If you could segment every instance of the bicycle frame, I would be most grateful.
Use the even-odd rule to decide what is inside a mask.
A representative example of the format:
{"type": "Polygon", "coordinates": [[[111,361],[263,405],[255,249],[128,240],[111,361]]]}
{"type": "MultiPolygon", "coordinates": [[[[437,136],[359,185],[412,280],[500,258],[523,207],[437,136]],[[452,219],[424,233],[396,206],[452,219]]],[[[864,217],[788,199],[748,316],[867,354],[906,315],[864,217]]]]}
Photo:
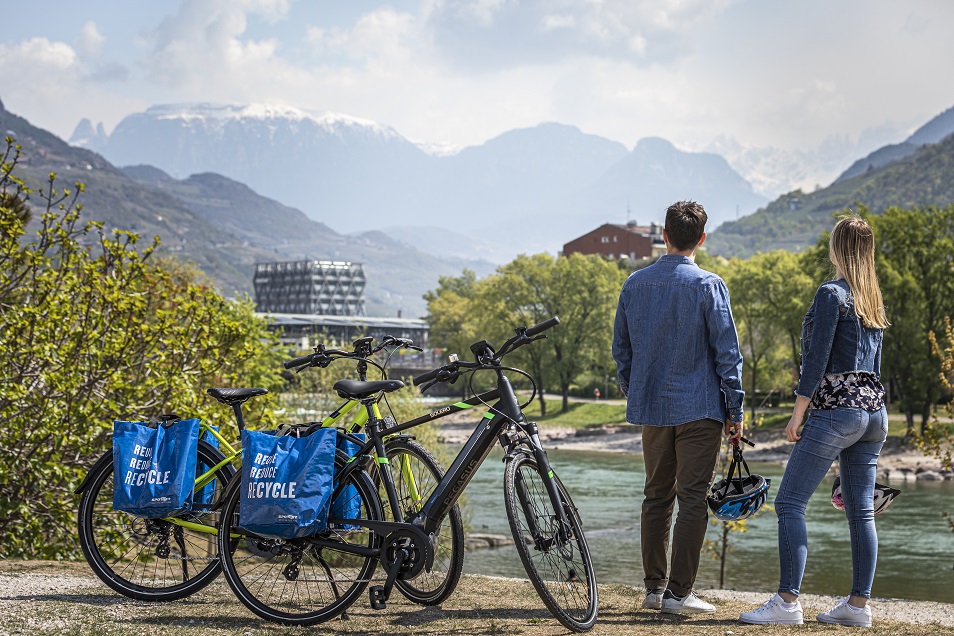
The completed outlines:
{"type": "MultiPolygon", "coordinates": [[[[545,479],[548,494],[559,517],[560,528],[566,528],[568,523],[547,457],[541,446],[535,423],[526,421],[510,382],[501,369],[496,369],[498,378],[496,389],[437,410],[399,425],[389,427],[383,431],[377,409],[378,394],[366,400],[365,406],[369,413],[368,429],[370,439],[362,444],[354,458],[363,455],[374,449],[389,502],[395,501],[395,489],[385,453],[383,438],[493,399],[498,400],[484,416],[428,499],[411,519],[402,520],[400,510],[394,510],[395,521],[381,524],[391,530],[414,527],[422,528],[426,534],[436,533],[441,521],[455,504],[479,467],[484,461],[498,441],[508,454],[515,453],[520,445],[528,446],[527,450],[533,454],[545,479]],[[515,427],[519,428],[530,441],[529,446],[516,434],[515,427]]],[[[345,483],[345,476],[360,466],[353,458],[341,473],[340,483],[345,483]]],[[[341,524],[346,523],[371,526],[360,521],[331,518],[328,524],[341,524]]],[[[352,550],[349,546],[336,543],[338,549],[347,552],[352,550]]],[[[360,439],[347,436],[353,442],[362,443],[360,439]]]]}

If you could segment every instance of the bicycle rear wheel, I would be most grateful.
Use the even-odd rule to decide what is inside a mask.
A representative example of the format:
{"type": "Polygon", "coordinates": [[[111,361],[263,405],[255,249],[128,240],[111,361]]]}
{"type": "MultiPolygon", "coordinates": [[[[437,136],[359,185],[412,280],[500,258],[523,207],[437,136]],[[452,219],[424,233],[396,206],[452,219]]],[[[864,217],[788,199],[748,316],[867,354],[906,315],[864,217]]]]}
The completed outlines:
{"type": "MultiPolygon", "coordinates": [[[[396,585],[403,595],[413,602],[423,605],[438,605],[455,590],[461,576],[464,554],[464,531],[460,508],[456,504],[442,521],[436,537],[434,561],[430,572],[423,571],[413,579],[398,579],[396,585]]],[[[409,439],[395,439],[386,441],[386,451],[399,500],[397,504],[405,521],[418,512],[445,473],[437,460],[425,447],[409,439]]],[[[386,520],[393,520],[390,507],[385,507],[386,520]]]]}
{"type": "Polygon", "coordinates": [[[579,632],[588,630],[595,624],[598,608],[598,593],[592,562],[576,509],[564,487],[554,473],[550,474],[557,487],[568,524],[563,533],[565,541],[560,539],[560,524],[536,461],[528,455],[519,454],[508,461],[505,473],[505,502],[508,517],[518,553],[533,584],[544,603],[557,620],[568,629],[579,632]]]}
{"type": "MultiPolygon", "coordinates": [[[[225,495],[218,535],[218,542],[225,578],[236,595],[247,608],[262,618],[287,625],[309,625],[330,620],[345,611],[368,586],[377,564],[377,557],[357,555],[331,546],[318,547],[308,537],[290,540],[261,537],[247,532],[240,527],[241,479],[237,479],[225,495]]],[[[331,507],[349,511],[348,519],[382,520],[380,501],[367,473],[355,469],[349,475],[331,507]],[[339,501],[346,496],[349,501],[339,501]]],[[[377,550],[381,540],[367,528],[349,524],[330,527],[316,537],[377,550]]],[[[349,458],[339,451],[335,461],[336,474],[342,470],[349,458]]]]}
{"type": "MultiPolygon", "coordinates": [[[[214,532],[186,528],[164,519],[146,519],[113,509],[114,465],[109,451],[110,459],[94,468],[80,502],[77,519],[80,546],[94,573],[109,587],[126,596],[145,601],[168,601],[183,598],[208,585],[221,571],[214,532]]],[[[218,525],[218,513],[214,509],[222,499],[226,485],[236,472],[229,464],[218,471],[216,479],[205,487],[203,492],[211,494],[211,503],[195,505],[193,511],[177,515],[177,519],[214,528],[218,525]]],[[[204,442],[200,442],[197,457],[196,477],[205,472],[204,466],[214,466],[225,457],[220,452],[204,442]]]]}

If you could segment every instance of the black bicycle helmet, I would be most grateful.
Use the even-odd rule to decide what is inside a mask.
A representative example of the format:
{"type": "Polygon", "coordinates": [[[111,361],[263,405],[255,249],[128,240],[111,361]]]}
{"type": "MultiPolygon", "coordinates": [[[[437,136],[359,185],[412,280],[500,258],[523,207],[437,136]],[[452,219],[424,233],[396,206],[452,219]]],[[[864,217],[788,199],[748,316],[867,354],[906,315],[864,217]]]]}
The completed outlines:
{"type": "MultiPolygon", "coordinates": [[[[873,495],[874,503],[874,514],[880,514],[889,508],[895,497],[902,493],[900,490],[889,487],[876,482],[873,495]]],[[[836,476],[832,490],[831,502],[834,507],[840,510],[845,510],[841,489],[840,476],[836,476]]]]}
{"type": "Polygon", "coordinates": [[[727,477],[715,483],[707,500],[708,505],[716,518],[725,521],[740,521],[750,518],[765,504],[771,480],[759,475],[750,473],[739,446],[734,446],[733,451],[733,458],[729,466],[727,477]],[[737,467],[738,475],[734,477],[737,467]]]}

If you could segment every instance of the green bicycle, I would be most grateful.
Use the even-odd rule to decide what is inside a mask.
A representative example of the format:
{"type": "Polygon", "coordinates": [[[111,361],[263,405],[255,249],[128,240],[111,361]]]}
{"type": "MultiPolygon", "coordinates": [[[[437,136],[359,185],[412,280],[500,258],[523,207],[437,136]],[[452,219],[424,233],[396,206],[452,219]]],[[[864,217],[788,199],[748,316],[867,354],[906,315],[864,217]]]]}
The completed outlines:
{"type": "MultiPolygon", "coordinates": [[[[169,601],[184,598],[211,583],[221,570],[216,540],[219,513],[225,489],[237,473],[243,451],[228,442],[214,427],[202,422],[198,449],[193,510],[173,517],[158,519],[144,519],[113,509],[113,460],[111,451],[106,452],[91,468],[75,493],[82,495],[77,516],[80,546],[94,573],[108,586],[123,595],[143,601],[169,601]]],[[[399,588],[413,601],[424,604],[438,603],[452,592],[460,575],[463,547],[463,528],[459,510],[446,529],[446,547],[436,569],[412,585],[399,588]]],[[[403,489],[407,505],[413,505],[414,496],[426,491],[427,483],[439,480],[442,473],[440,465],[422,446],[396,439],[388,451],[405,470],[403,489]]],[[[384,372],[388,361],[379,366],[370,356],[388,348],[411,347],[410,341],[386,336],[378,346],[372,347],[370,337],[355,341],[353,352],[331,352],[358,361],[358,374],[363,380],[369,363],[384,372]]],[[[353,412],[355,418],[343,428],[349,432],[358,432],[367,422],[367,413],[362,409],[354,410],[361,403],[350,399],[321,421],[320,426],[342,426],[353,412]]],[[[240,405],[252,397],[267,394],[267,389],[209,389],[209,395],[232,407],[240,429],[245,427],[240,405]]]]}

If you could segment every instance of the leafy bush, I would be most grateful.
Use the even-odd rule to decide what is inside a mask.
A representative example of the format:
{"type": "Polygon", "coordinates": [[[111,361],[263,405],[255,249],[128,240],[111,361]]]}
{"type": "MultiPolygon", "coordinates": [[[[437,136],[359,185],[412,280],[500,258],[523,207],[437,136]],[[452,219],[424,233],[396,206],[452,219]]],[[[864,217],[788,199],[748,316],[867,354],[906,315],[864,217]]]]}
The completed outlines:
{"type": "MultiPolygon", "coordinates": [[[[211,386],[280,386],[273,342],[248,299],[231,302],[221,296],[190,266],[157,258],[158,239],[140,249],[138,235],[123,231],[104,232],[102,224],[80,221],[82,185],[59,191],[54,173],[40,191],[32,191],[15,173],[21,150],[8,137],[0,171],[0,373],[4,388],[0,398],[0,462],[6,469],[0,473],[0,558],[63,558],[75,556],[75,490],[91,462],[109,448],[113,419],[141,419],[167,412],[225,420],[224,410],[204,395],[211,386]]],[[[268,421],[267,400],[256,404],[268,421]]]]}

